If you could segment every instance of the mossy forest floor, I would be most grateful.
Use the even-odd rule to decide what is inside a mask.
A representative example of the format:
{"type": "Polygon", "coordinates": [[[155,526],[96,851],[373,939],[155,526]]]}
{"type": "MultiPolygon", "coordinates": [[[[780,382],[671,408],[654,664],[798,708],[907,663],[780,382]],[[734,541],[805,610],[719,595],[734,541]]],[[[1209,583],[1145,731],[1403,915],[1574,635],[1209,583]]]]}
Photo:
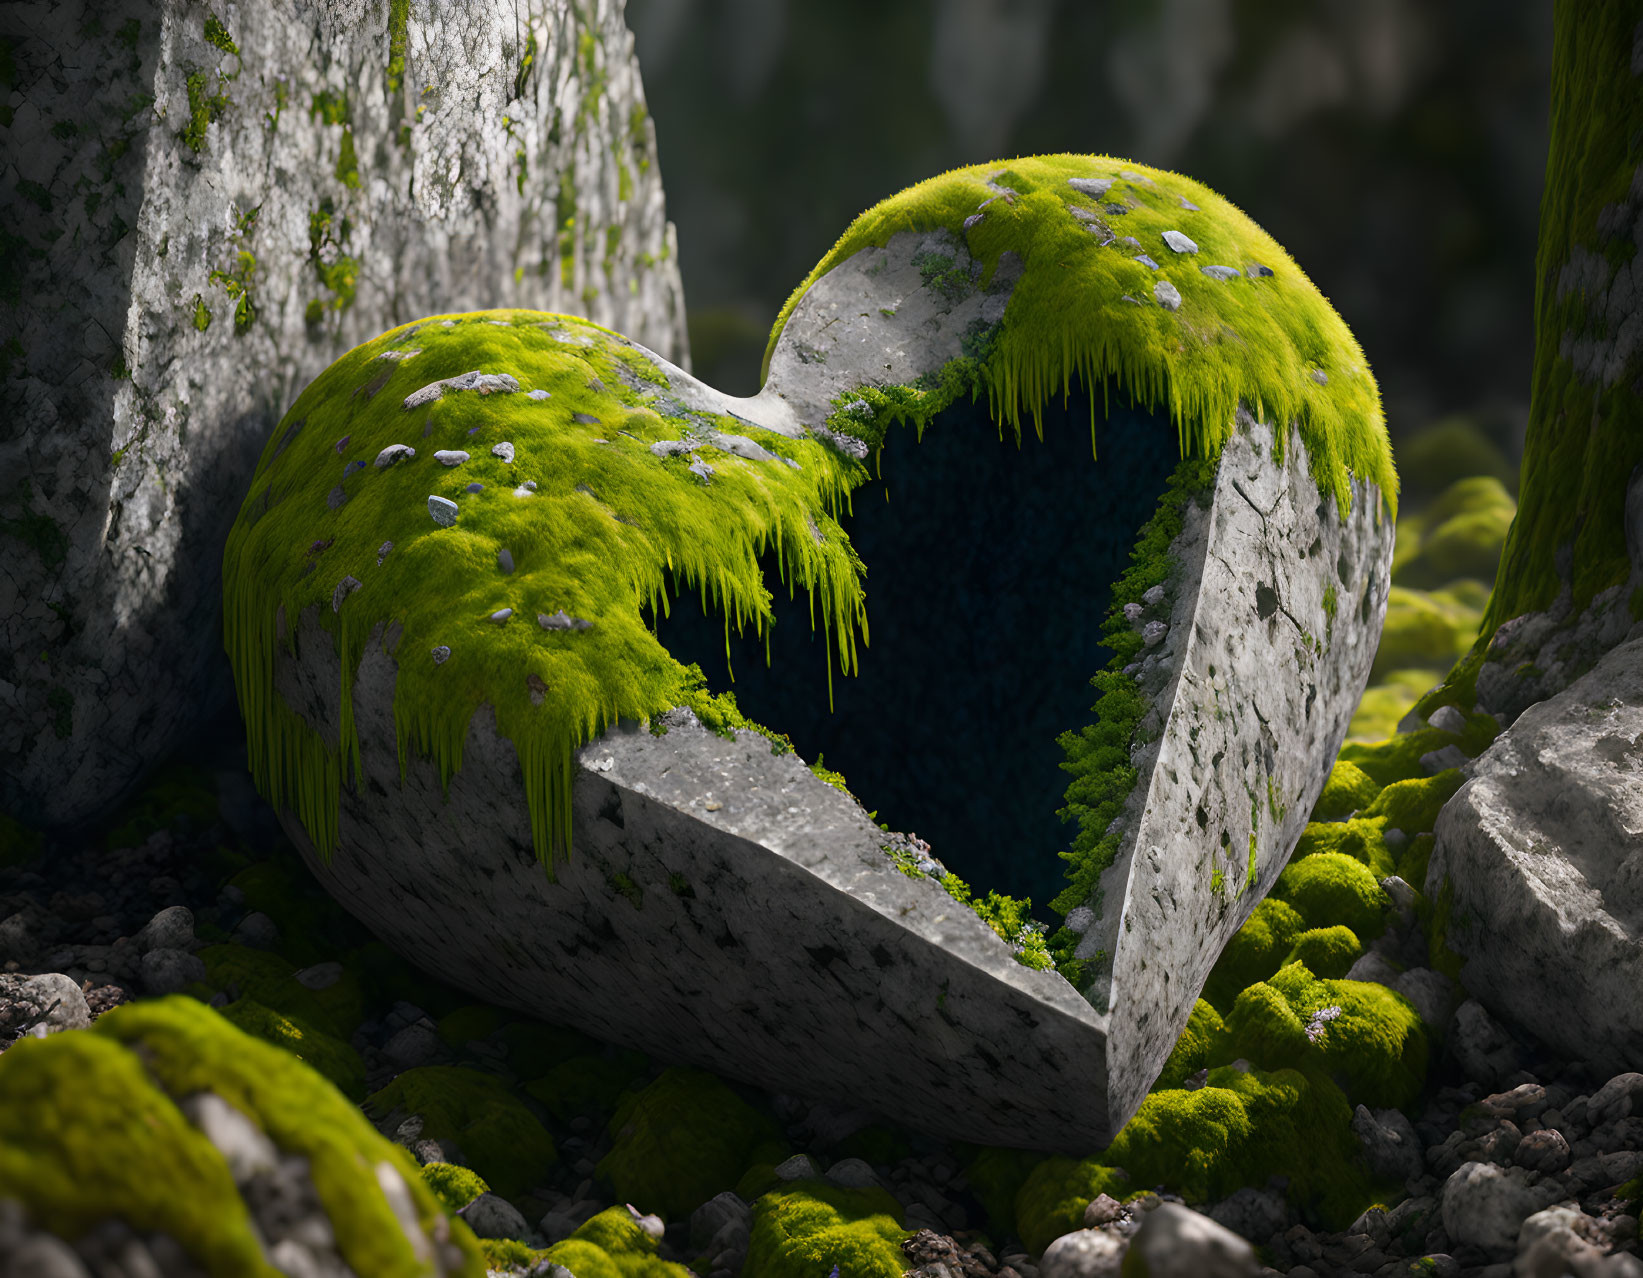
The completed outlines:
{"type": "MultiPolygon", "coordinates": [[[[911,1265],[900,1245],[920,1222],[940,1215],[955,1238],[1031,1278],[1032,1261],[1055,1237],[1083,1226],[1086,1203],[1102,1192],[1124,1201],[1164,1190],[1202,1207],[1245,1189],[1283,1194],[1290,1219],[1325,1233],[1394,1220],[1405,1255],[1416,1257],[1437,1219],[1430,1185],[1375,1174],[1352,1129],[1354,1106],[1450,1120],[1480,1088],[1464,1089],[1444,1031],[1386,985],[1343,978],[1371,946],[1392,965],[1458,974],[1443,942],[1444,904],[1421,896],[1434,818],[1463,778],[1422,758],[1448,747],[1475,756],[1494,738],[1495,723],[1463,706],[1440,727],[1391,730],[1442,668],[1410,674],[1402,655],[1382,659],[1353,731],[1378,740],[1349,740],[1287,871],[1224,952],[1156,1088],[1109,1148],[1078,1159],[930,1141],[884,1120],[832,1135],[806,1127],[804,1105],[509,1014],[442,985],[387,952],[322,893],[226,757],[182,759],[73,858],[13,826],[0,832],[0,917],[24,918],[34,950],[9,971],[65,971],[88,986],[94,1014],[141,995],[132,935],[160,907],[189,905],[206,977],[186,989],[241,1031],[305,1062],[304,1072],[390,1138],[440,1144],[420,1175],[430,1194],[452,1213],[485,1189],[515,1205],[530,1228],[523,1237],[477,1243],[471,1254],[513,1272],[548,1257],[584,1278],[714,1272],[713,1248],[690,1232],[691,1213],[726,1189],[752,1204],[743,1275],[895,1277],[911,1265]],[[818,1174],[843,1158],[861,1158],[881,1185],[845,1189],[818,1174]],[[339,962],[342,977],[317,990],[296,975],[339,962]],[[628,1203],[667,1227],[659,1240],[634,1221],[628,1203]],[[545,1216],[575,1234],[555,1240],[534,1232],[545,1216]],[[71,864],[93,877],[66,882],[71,864]]],[[[1476,622],[1472,583],[1486,580],[1511,503],[1500,483],[1465,477],[1404,508],[1387,645],[1441,613],[1458,656],[1476,622]]],[[[79,1030],[13,1046],[0,1056],[0,1092],[51,1051],[66,1070],[79,1030]]],[[[0,1157],[0,1198],[53,1193],[0,1157]]],[[[1262,1258],[1283,1269],[1298,1258],[1276,1236],[1262,1258]]],[[[99,1173],[133,1182],[147,1173],[129,1164],[99,1173]]]]}

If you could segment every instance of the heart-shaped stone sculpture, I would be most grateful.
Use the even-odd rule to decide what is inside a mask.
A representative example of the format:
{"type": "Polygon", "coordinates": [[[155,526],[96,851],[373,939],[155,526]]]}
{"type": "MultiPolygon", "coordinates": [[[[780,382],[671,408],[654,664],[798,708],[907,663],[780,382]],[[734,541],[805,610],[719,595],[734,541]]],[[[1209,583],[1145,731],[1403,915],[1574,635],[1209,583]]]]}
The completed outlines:
{"type": "Polygon", "coordinates": [[[1127,1121],[1158,1074],[1220,949],[1278,876],[1321,788],[1368,673],[1385,608],[1396,487],[1375,385],[1347,328],[1286,254],[1249,219],[1197,182],[1103,157],[1055,156],[953,171],[861,216],[782,311],[759,395],[731,399],[621,336],[570,317],[512,310],[427,318],[346,354],[300,396],[270,442],[225,553],[225,625],[258,781],[327,889],[408,959],[487,1000],[777,1090],[869,1106],[923,1131],[985,1143],[1089,1153],[1127,1121]],[[951,867],[1054,890],[1052,929],[1009,892],[976,899],[951,867]],[[943,836],[933,844],[882,826],[813,750],[823,744],[864,802],[943,836]],[[809,595],[791,607],[766,587],[766,568],[809,595]],[[861,494],[888,465],[888,507],[861,494]]]}

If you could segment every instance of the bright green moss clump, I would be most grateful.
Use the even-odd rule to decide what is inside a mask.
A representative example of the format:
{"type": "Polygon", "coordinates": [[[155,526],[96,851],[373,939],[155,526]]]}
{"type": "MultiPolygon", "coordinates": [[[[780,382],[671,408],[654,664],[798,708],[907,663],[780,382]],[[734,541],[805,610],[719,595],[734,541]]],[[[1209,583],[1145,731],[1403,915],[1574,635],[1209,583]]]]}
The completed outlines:
{"type": "Polygon", "coordinates": [[[353,1101],[364,1100],[366,1073],[360,1054],[350,1044],[316,1027],[299,1016],[277,1012],[250,998],[242,997],[220,1009],[224,1019],[255,1038],[282,1048],[305,1062],[353,1101]]]}
{"type": "Polygon", "coordinates": [[[725,417],[711,426],[752,440],[772,456],[751,461],[702,441],[703,418],[658,395],[662,373],[625,339],[583,321],[521,310],[427,319],[390,332],[344,355],[303,392],[271,438],[225,552],[225,642],[233,661],[254,774],[267,797],[298,812],[323,856],[335,845],[338,786],[358,757],[346,688],[375,626],[402,625],[394,707],[402,761],[413,751],[434,758],[447,779],[458,766],[471,714],[485,702],[519,753],[538,855],[568,846],[573,751],[622,717],[645,719],[689,700],[700,679],[661,649],[643,613],[667,608],[672,588],[712,595],[730,624],[762,630],[772,617],[758,556],[773,544],[785,580],[810,590],[840,668],[855,667],[854,633],[865,620],[861,567],[835,519],[850,489],[867,477],[860,463],[815,440],[789,438],[725,417]],[[332,749],[277,698],[272,688],[274,645],[293,642],[296,617],[313,607],[342,650],[344,720],[341,750],[332,749]],[[407,410],[412,392],[475,370],[516,379],[518,392],[454,389],[407,410]],[[659,455],[649,446],[681,439],[696,430],[690,451],[713,469],[710,477],[691,472],[691,455],[659,455]],[[429,517],[430,494],[456,503],[459,514],[450,528],[429,517]],[[416,457],[379,467],[378,455],[393,444],[416,448],[416,457]],[[448,468],[433,460],[436,449],[467,452],[470,460],[448,468]],[[536,619],[562,613],[588,627],[544,628],[536,619]],[[513,556],[512,574],[497,564],[504,548],[513,556]],[[505,625],[489,619],[504,607],[514,611],[505,625]],[[512,462],[491,450],[511,443],[512,462]],[[350,576],[361,588],[334,593],[350,576]]]}
{"type": "Polygon", "coordinates": [[[1219,1009],[1229,1008],[1239,991],[1272,975],[1278,968],[1307,923],[1298,910],[1281,897],[1269,895],[1257,904],[1246,921],[1227,943],[1206,984],[1204,996],[1219,1009]]]}
{"type": "Polygon", "coordinates": [[[646,1212],[654,1212],[669,1220],[685,1219],[694,1208],[735,1185],[752,1160],[786,1155],[776,1123],[746,1103],[719,1078],[695,1069],[669,1068],[641,1091],[625,1097],[608,1123],[615,1144],[597,1166],[596,1175],[611,1185],[617,1197],[646,1212]]]}
{"type": "Polygon", "coordinates": [[[1338,761],[1332,769],[1312,814],[1313,821],[1333,821],[1348,817],[1354,812],[1367,807],[1374,800],[1379,788],[1367,774],[1350,762],[1338,761]]]}
{"type": "MultiPolygon", "coordinates": [[[[33,1220],[63,1238],[74,1239],[99,1220],[115,1215],[141,1231],[165,1233],[176,1239],[213,1278],[275,1278],[221,1154],[177,1107],[178,1100],[198,1092],[211,1091],[259,1125],[279,1150],[306,1157],[314,1187],[336,1231],[340,1255],[353,1272],[408,1277],[425,1273],[379,1184],[376,1169],[386,1163],[404,1181],[424,1233],[432,1236],[440,1207],[407,1151],[382,1138],[335,1088],[290,1054],[240,1032],[215,1012],[188,997],[174,996],[116,1007],[87,1029],[19,1041],[0,1058],[0,1163],[0,1196],[21,1200],[33,1220]]],[[[475,1239],[465,1225],[451,1221],[448,1234],[466,1256],[465,1278],[483,1274],[475,1239]]]]}
{"type": "Polygon", "coordinates": [[[1279,877],[1272,894],[1293,906],[1310,927],[1342,924],[1351,928],[1365,944],[1385,931],[1384,913],[1390,902],[1374,871],[1353,857],[1341,852],[1319,852],[1289,864],[1279,877]]]}
{"type": "Polygon", "coordinates": [[[465,1207],[481,1194],[489,1191],[486,1182],[469,1168],[440,1162],[424,1164],[421,1170],[423,1180],[445,1208],[453,1214],[465,1207]]]}
{"type": "Polygon", "coordinates": [[[753,1215],[744,1272],[764,1278],[824,1278],[836,1264],[840,1274],[858,1278],[900,1278],[907,1264],[900,1244],[910,1233],[902,1227],[901,1203],[882,1188],[846,1189],[820,1179],[803,1179],[763,1195],[753,1204],[753,1215]]]}
{"type": "Polygon", "coordinates": [[[1348,926],[1334,925],[1327,927],[1309,929],[1299,935],[1284,963],[1298,962],[1320,977],[1331,978],[1344,977],[1353,964],[1363,953],[1363,947],[1356,934],[1348,926]]]}
{"type": "MultiPolygon", "coordinates": [[[[1170,172],[1107,157],[1061,154],[960,168],[911,187],[862,213],[787,301],[771,333],[765,368],[793,309],[815,281],[864,247],[885,245],[896,232],[947,229],[982,263],[984,285],[1007,250],[1020,256],[1026,269],[1011,295],[1002,328],[974,369],[998,420],[1019,427],[1023,413],[1036,421],[1051,394],[1066,395],[1073,380],[1127,392],[1149,407],[1165,406],[1178,428],[1183,455],[1215,456],[1230,432],[1240,400],[1265,421],[1298,422],[1319,487],[1349,507],[1348,474],[1374,482],[1395,512],[1397,488],[1378,393],[1360,348],[1346,326],[1284,250],[1241,211],[1200,183],[1170,172]],[[1178,311],[1157,304],[1153,288],[1162,281],[1173,285],[1181,299],[1178,311]],[[1162,238],[1167,231],[1185,234],[1197,251],[1178,253],[1162,238]],[[1229,267],[1240,273],[1224,281],[1203,272],[1202,267],[1229,267]],[[1157,270],[1135,260],[1145,253],[1159,263],[1157,270]],[[1089,183],[1111,183],[1099,195],[1089,183]]],[[[916,418],[924,410],[910,403],[896,415],[916,418]]]]}

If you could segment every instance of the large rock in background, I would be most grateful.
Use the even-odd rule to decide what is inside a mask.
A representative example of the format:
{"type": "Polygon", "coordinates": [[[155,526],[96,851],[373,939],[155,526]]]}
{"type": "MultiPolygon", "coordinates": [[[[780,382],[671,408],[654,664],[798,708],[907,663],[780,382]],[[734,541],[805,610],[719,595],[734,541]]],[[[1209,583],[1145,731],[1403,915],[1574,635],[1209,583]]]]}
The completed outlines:
{"type": "Polygon", "coordinates": [[[33,825],[70,825],[107,810],[227,692],[218,625],[221,546],[264,439],[296,391],[347,348],[407,318],[444,309],[516,304],[583,313],[684,363],[682,297],[650,126],[619,0],[436,5],[427,0],[327,0],[209,8],[181,1],[16,4],[0,15],[9,173],[0,190],[0,724],[0,810],[33,825]]]}

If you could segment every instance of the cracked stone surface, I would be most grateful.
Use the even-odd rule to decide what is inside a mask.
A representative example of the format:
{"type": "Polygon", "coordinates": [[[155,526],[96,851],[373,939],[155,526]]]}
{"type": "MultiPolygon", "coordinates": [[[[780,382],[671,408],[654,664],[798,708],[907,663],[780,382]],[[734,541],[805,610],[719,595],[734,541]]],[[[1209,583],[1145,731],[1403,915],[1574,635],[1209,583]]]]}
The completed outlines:
{"type": "Polygon", "coordinates": [[[267,435],[297,391],[348,348],[415,315],[507,305],[582,313],[684,363],[683,297],[642,90],[620,0],[484,0],[455,7],[411,0],[399,68],[384,6],[352,0],[285,1],[220,10],[237,55],[208,42],[199,6],[114,0],[94,7],[11,4],[0,25],[15,60],[6,177],[0,195],[18,291],[0,299],[5,411],[0,421],[0,809],[34,825],[86,821],[119,800],[201,715],[226,700],[230,681],[218,638],[221,546],[267,435]]]}

